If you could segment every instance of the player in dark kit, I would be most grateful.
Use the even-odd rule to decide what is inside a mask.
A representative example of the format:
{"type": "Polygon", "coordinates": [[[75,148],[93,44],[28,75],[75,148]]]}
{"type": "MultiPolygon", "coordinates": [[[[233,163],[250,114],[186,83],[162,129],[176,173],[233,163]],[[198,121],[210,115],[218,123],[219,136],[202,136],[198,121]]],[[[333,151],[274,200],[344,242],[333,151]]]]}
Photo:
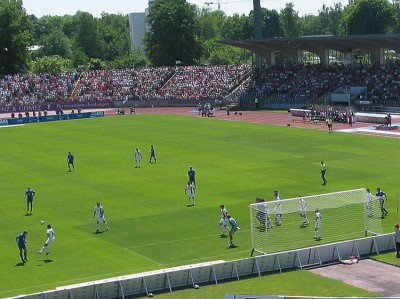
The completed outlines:
{"type": "Polygon", "coordinates": [[[191,165],[188,171],[188,175],[189,181],[196,189],[196,182],[195,175],[196,175],[195,171],[191,165]]]}
{"type": "Polygon", "coordinates": [[[74,170],[74,155],[70,152],[69,151],[67,158],[68,171],[70,172],[74,170]]]}
{"type": "Polygon", "coordinates": [[[27,213],[28,213],[32,214],[33,204],[33,200],[36,193],[34,190],[29,187],[27,187],[27,190],[25,192],[25,196],[27,200],[27,213]]]}
{"type": "Polygon", "coordinates": [[[152,163],[152,159],[154,159],[155,164],[156,163],[156,159],[155,150],[153,145],[151,145],[150,154],[149,164],[150,163],[152,163]]]}
{"type": "Polygon", "coordinates": [[[23,230],[25,231],[18,235],[17,234],[16,240],[17,246],[18,244],[19,252],[22,263],[24,263],[28,261],[27,256],[26,235],[27,237],[28,232],[27,230],[23,230]]]}

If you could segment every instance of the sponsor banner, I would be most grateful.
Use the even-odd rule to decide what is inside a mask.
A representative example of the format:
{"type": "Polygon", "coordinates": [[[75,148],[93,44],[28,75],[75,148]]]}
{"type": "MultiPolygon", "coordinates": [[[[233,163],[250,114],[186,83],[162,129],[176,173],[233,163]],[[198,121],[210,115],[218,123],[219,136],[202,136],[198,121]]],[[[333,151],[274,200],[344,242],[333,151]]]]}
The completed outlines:
{"type": "Polygon", "coordinates": [[[45,110],[50,111],[54,111],[60,109],[64,110],[67,109],[72,109],[76,110],[79,108],[84,109],[97,108],[95,109],[108,108],[114,108],[114,101],[109,101],[105,102],[96,102],[76,103],[72,102],[58,103],[53,103],[33,105],[6,106],[0,106],[0,113],[10,113],[14,112],[15,113],[29,111],[27,112],[34,111],[43,111],[45,110]]]}
{"type": "Polygon", "coordinates": [[[8,123],[6,119],[0,119],[0,126],[8,125],[8,123]]]}
{"type": "Polygon", "coordinates": [[[88,118],[101,117],[105,116],[103,111],[99,111],[95,112],[76,113],[72,114],[64,114],[36,117],[11,118],[3,121],[7,121],[6,125],[14,125],[18,124],[35,123],[40,122],[57,121],[62,120],[79,119],[88,118]]]}

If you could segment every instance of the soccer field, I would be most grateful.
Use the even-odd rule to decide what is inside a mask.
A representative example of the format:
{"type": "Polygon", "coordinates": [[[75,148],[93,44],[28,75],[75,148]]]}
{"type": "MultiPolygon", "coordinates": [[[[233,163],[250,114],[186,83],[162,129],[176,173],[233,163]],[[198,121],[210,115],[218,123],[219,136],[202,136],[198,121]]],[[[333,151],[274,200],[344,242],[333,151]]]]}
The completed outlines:
{"type": "MultiPolygon", "coordinates": [[[[0,129],[2,163],[1,172],[2,210],[0,238],[1,242],[0,298],[46,290],[65,285],[120,275],[213,260],[229,260],[248,257],[251,251],[249,206],[258,196],[272,201],[274,190],[279,190],[283,199],[366,187],[374,191],[379,185],[388,195],[388,218],[383,220],[384,230],[389,233],[397,219],[397,181],[400,163],[393,155],[398,152],[396,139],[340,133],[328,134],[324,131],[181,116],[169,115],[127,115],[93,119],[32,124],[0,129]],[[236,248],[228,249],[228,240],[219,237],[220,203],[224,203],[241,228],[235,235],[236,248]],[[196,206],[187,208],[187,198],[184,193],[189,165],[196,169],[196,206]],[[95,234],[95,221],[92,217],[97,200],[103,205],[110,230],[95,234]],[[28,229],[28,261],[24,266],[20,260],[14,238],[25,229],[28,229]],[[53,225],[57,240],[49,246],[50,255],[36,255],[46,239],[45,225],[40,225],[41,220],[53,225]],[[32,216],[26,216],[26,202],[24,194],[28,185],[36,191],[32,216]],[[321,159],[326,163],[328,184],[322,187],[319,172],[321,159]],[[134,148],[141,149],[143,156],[142,167],[134,168],[134,148]],[[67,155],[70,150],[75,156],[75,172],[67,172],[67,155]],[[155,148],[158,163],[148,163],[151,143],[155,148]]],[[[335,230],[333,226],[323,232],[327,237],[335,230]]]]}

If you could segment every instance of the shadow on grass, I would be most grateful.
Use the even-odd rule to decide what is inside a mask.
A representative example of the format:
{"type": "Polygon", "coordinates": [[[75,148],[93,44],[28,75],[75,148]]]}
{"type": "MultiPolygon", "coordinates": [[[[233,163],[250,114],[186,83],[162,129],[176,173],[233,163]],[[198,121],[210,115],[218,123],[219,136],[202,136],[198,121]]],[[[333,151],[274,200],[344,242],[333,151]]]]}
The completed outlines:
{"type": "Polygon", "coordinates": [[[227,249],[235,249],[240,247],[235,245],[233,246],[228,246],[227,249]]]}
{"type": "Polygon", "coordinates": [[[37,265],[39,266],[39,267],[43,265],[44,264],[50,263],[54,261],[51,259],[44,259],[42,260],[38,260],[40,263],[40,261],[44,263],[42,264],[37,265]]]}
{"type": "Polygon", "coordinates": [[[98,234],[102,234],[106,231],[96,231],[98,232],[93,232],[93,234],[98,235],[98,234]]]}
{"type": "Polygon", "coordinates": [[[25,263],[21,262],[20,262],[16,264],[16,267],[23,266],[25,266],[25,263]]]}

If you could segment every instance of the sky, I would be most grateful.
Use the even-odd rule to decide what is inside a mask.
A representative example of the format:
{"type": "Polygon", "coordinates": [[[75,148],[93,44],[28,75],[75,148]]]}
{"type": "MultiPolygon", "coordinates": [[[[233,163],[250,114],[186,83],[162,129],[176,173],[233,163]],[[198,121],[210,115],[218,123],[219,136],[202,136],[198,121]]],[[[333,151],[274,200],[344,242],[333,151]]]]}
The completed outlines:
{"type": "MultiPolygon", "coordinates": [[[[45,15],[57,16],[70,15],[74,15],[78,10],[91,13],[94,17],[100,17],[102,11],[111,14],[126,14],[136,12],[143,12],[148,5],[148,0],[23,0],[23,5],[28,14],[33,14],[39,18],[45,15]]],[[[270,9],[274,9],[278,11],[283,8],[287,2],[292,2],[296,11],[302,16],[310,14],[317,14],[324,4],[329,7],[341,2],[343,6],[348,4],[348,0],[261,0],[261,6],[270,9]]],[[[218,2],[221,9],[229,16],[236,13],[248,15],[252,7],[253,0],[186,0],[189,2],[195,4],[199,7],[208,7],[211,9],[218,9],[218,2]],[[206,3],[212,3],[207,5],[206,3]]]]}

